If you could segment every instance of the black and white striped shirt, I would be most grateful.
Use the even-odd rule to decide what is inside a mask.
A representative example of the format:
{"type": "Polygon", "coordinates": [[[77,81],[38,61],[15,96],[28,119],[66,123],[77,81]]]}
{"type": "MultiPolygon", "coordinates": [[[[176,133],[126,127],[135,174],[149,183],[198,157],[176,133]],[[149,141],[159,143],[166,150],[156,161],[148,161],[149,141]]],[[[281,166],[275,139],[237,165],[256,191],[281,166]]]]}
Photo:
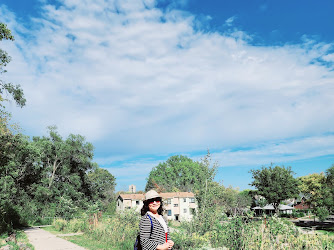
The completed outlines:
{"type": "MultiPolygon", "coordinates": [[[[156,250],[156,249],[158,245],[162,245],[166,242],[166,238],[164,228],[154,216],[150,216],[152,220],[153,228],[151,233],[151,222],[149,217],[148,219],[148,214],[146,213],[141,219],[139,226],[140,230],[140,240],[143,250],[156,250]]],[[[169,232],[169,228],[168,227],[167,239],[170,240],[169,232]]]]}

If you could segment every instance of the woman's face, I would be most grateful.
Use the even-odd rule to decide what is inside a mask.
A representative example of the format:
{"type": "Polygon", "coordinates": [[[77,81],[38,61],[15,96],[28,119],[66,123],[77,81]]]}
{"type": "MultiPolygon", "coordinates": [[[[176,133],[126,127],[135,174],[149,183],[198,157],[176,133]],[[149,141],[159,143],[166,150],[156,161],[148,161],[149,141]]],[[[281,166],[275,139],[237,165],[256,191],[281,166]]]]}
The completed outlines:
{"type": "Polygon", "coordinates": [[[149,210],[153,213],[157,213],[157,211],[159,208],[161,204],[161,199],[159,198],[156,198],[152,199],[148,201],[149,203],[149,210]]]}

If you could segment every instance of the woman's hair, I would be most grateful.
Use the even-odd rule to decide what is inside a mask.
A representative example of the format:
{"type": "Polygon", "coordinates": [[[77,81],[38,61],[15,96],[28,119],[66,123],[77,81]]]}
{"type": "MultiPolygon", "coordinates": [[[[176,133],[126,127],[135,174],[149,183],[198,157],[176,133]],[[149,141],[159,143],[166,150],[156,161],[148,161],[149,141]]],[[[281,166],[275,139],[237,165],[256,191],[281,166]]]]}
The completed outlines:
{"type": "MultiPolygon", "coordinates": [[[[141,210],[141,214],[142,216],[146,214],[146,212],[150,211],[149,208],[149,206],[150,200],[146,200],[146,202],[145,200],[143,206],[141,210]]],[[[157,211],[159,215],[163,215],[164,210],[163,207],[163,202],[161,198],[160,206],[157,211]]]]}

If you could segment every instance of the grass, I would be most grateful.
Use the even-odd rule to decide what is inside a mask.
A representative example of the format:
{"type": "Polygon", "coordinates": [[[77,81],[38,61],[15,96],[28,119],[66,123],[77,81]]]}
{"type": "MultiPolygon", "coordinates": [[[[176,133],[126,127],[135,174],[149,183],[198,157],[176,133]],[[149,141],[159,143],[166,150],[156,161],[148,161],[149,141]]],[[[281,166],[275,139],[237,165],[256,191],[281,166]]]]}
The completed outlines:
{"type": "MultiPolygon", "coordinates": [[[[61,237],[73,243],[83,247],[87,249],[93,250],[97,249],[113,249],[111,248],[110,248],[110,244],[108,242],[100,241],[96,240],[98,239],[93,239],[89,237],[86,235],[77,235],[75,236],[71,236],[61,237]]],[[[113,248],[116,249],[118,248],[113,248]]]]}
{"type": "Polygon", "coordinates": [[[316,232],[319,232],[326,235],[333,236],[334,236],[334,228],[327,228],[329,229],[316,230],[316,232]]]}
{"type": "Polygon", "coordinates": [[[0,235],[0,248],[7,245],[10,245],[12,250],[16,250],[25,249],[25,247],[22,247],[22,244],[26,246],[26,248],[28,248],[32,250],[34,250],[34,249],[33,245],[30,244],[28,239],[26,235],[23,230],[15,230],[17,243],[13,242],[7,242],[4,240],[8,237],[7,233],[0,235]]]}
{"type": "MultiPolygon", "coordinates": [[[[89,237],[89,235],[85,234],[81,234],[83,235],[64,236],[60,236],[60,238],[62,238],[71,242],[87,249],[93,250],[98,249],[112,249],[109,243],[104,241],[100,241],[95,238],[89,237]]],[[[58,234],[62,234],[65,232],[56,230],[53,226],[49,226],[51,227],[43,228],[43,229],[51,233],[56,235],[58,234]]],[[[113,248],[116,249],[118,248],[113,248]]]]}
{"type": "Polygon", "coordinates": [[[59,231],[54,228],[54,226],[51,226],[42,228],[44,230],[56,235],[61,233],[63,233],[59,231]]]}

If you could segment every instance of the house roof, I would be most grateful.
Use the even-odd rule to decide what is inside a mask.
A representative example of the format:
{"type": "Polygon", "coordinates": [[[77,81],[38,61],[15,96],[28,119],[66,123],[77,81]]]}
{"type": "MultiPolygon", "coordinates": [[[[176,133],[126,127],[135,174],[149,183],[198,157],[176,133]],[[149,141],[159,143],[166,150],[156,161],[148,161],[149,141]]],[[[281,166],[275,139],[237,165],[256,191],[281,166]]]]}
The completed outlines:
{"type": "MultiPolygon", "coordinates": [[[[170,198],[193,198],[194,196],[195,195],[191,192],[172,192],[170,193],[160,193],[161,197],[165,199],[170,198]]],[[[135,200],[144,200],[145,198],[145,194],[120,194],[119,197],[121,197],[122,200],[126,199],[135,200]]]]}
{"type": "MultiPolygon", "coordinates": [[[[263,207],[259,207],[259,206],[251,208],[254,210],[258,210],[260,209],[267,210],[274,210],[274,209],[273,205],[269,204],[270,205],[267,205],[263,207]]],[[[280,210],[291,210],[296,208],[289,206],[280,204],[278,208],[280,210]]]]}

